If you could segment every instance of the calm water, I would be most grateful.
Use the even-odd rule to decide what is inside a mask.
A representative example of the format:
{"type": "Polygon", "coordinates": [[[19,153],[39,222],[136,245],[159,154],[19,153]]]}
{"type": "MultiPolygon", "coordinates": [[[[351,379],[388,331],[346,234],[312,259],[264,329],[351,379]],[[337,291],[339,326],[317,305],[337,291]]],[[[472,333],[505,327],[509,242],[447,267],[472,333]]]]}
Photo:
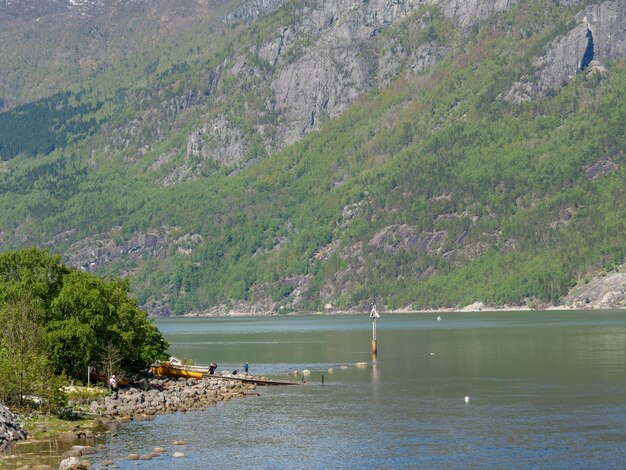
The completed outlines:
{"type": "Polygon", "coordinates": [[[137,463],[123,460],[131,452],[145,454],[161,444],[173,452],[172,441],[180,439],[189,443],[180,449],[187,457],[178,460],[168,456],[139,463],[140,468],[580,468],[625,468],[626,460],[626,312],[567,312],[446,313],[438,323],[435,314],[384,315],[378,322],[378,362],[371,364],[371,322],[367,316],[318,316],[282,318],[176,319],[158,321],[158,326],[170,342],[172,355],[191,358],[197,363],[217,362],[220,370],[240,368],[245,361],[250,362],[250,372],[286,378],[286,371],[309,369],[313,372],[304,386],[260,388],[261,397],[233,400],[204,412],[160,416],[152,422],[136,422],[121,426],[99,458],[112,458],[120,468],[137,468],[137,463]],[[354,365],[367,360],[365,369],[354,365]]]}

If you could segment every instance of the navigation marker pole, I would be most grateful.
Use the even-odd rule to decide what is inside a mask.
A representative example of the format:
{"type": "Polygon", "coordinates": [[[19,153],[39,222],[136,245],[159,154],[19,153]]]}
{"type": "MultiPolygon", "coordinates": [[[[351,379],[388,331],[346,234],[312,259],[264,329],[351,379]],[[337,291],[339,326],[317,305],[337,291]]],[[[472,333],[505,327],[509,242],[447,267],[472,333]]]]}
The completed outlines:
{"type": "Polygon", "coordinates": [[[373,333],[372,340],[372,350],[373,360],[375,361],[377,357],[377,349],[376,326],[376,319],[381,317],[380,316],[376,308],[375,304],[374,304],[371,311],[370,316],[372,320],[372,335],[373,333]]]}

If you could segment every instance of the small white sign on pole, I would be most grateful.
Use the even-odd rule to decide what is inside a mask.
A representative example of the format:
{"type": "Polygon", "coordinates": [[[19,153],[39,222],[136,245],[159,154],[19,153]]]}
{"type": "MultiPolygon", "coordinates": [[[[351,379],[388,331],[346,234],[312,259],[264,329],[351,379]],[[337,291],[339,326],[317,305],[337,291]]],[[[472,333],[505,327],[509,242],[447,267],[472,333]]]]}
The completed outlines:
{"type": "Polygon", "coordinates": [[[377,310],[375,305],[373,305],[370,315],[370,318],[374,319],[379,318],[380,318],[380,316],[377,310]]]}

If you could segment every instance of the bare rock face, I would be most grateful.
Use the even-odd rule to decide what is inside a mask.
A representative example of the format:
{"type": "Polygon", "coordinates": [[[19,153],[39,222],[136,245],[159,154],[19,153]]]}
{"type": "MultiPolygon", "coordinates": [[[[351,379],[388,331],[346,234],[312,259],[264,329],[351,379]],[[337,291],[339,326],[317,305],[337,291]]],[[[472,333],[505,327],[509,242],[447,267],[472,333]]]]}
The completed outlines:
{"type": "Polygon", "coordinates": [[[280,116],[276,139],[278,146],[291,143],[301,138],[309,132],[317,129],[324,118],[333,118],[339,115],[354,101],[372,87],[389,77],[391,71],[406,63],[409,57],[409,70],[416,72],[434,65],[444,58],[449,50],[435,41],[424,43],[409,51],[399,48],[381,49],[375,39],[382,30],[407,18],[422,6],[438,6],[449,20],[465,27],[476,24],[498,12],[504,11],[514,4],[515,0],[487,0],[459,1],[455,0],[390,2],[379,0],[373,0],[368,2],[352,1],[329,1],[319,2],[299,15],[306,20],[295,27],[299,35],[293,34],[289,28],[281,31],[279,45],[267,46],[265,50],[273,50],[278,54],[270,59],[271,63],[281,64],[281,56],[288,56],[289,51],[299,46],[297,40],[302,35],[316,39],[296,61],[283,60],[284,65],[271,83],[274,99],[272,111],[280,116]]]}
{"type": "Polygon", "coordinates": [[[279,8],[289,0],[253,0],[246,3],[238,8],[233,12],[225,17],[224,20],[227,24],[233,24],[241,22],[249,22],[260,16],[268,14],[279,8]]]}
{"type": "MultiPolygon", "coordinates": [[[[405,20],[413,20],[414,13],[422,15],[421,27],[428,28],[430,12],[424,7],[439,8],[447,20],[466,30],[474,28],[493,15],[505,11],[515,4],[517,0],[413,0],[399,1],[377,0],[319,0],[286,5],[286,0],[255,0],[247,2],[223,20],[228,24],[252,21],[258,17],[275,11],[284,5],[291,10],[290,21],[276,29],[269,40],[256,46],[240,57],[226,60],[214,74],[223,78],[231,77],[266,98],[262,109],[258,109],[251,126],[263,139],[267,150],[272,151],[299,140],[311,131],[317,130],[324,121],[338,116],[374,86],[384,86],[400,72],[417,73],[438,63],[451,51],[436,39],[402,45],[389,38],[378,40],[382,31],[405,20]]],[[[187,155],[200,156],[228,165],[242,163],[249,145],[250,135],[239,131],[233,123],[222,117],[220,123],[210,122],[188,136],[187,155]]],[[[213,86],[211,94],[219,101],[219,87],[213,86]]],[[[252,116],[248,107],[246,103],[246,115],[252,116]]]]}
{"type": "Polygon", "coordinates": [[[283,70],[272,84],[276,100],[275,111],[279,113],[282,119],[276,137],[281,144],[289,144],[301,138],[310,131],[318,128],[321,115],[334,118],[340,114],[360,95],[361,91],[373,86],[374,65],[375,59],[373,55],[368,55],[367,50],[355,47],[351,49],[342,48],[312,51],[297,62],[283,70]],[[336,79],[342,77],[341,81],[336,79]]]}
{"type": "Polygon", "coordinates": [[[579,309],[622,309],[626,308],[626,272],[620,272],[609,274],[595,278],[585,285],[574,288],[564,299],[563,304],[579,309]]]}
{"type": "Polygon", "coordinates": [[[585,177],[587,180],[591,180],[597,177],[602,176],[618,169],[620,165],[617,157],[611,158],[602,159],[589,166],[585,167],[585,177]]]}
{"type": "Polygon", "coordinates": [[[204,242],[199,234],[183,234],[178,229],[165,227],[148,231],[144,233],[140,232],[134,233],[127,240],[122,240],[118,227],[113,229],[111,233],[99,235],[82,240],[71,245],[66,252],[69,264],[78,267],[87,272],[94,272],[99,268],[107,265],[120,258],[131,259],[138,259],[143,256],[158,257],[163,256],[170,247],[175,246],[177,252],[186,255],[190,254],[196,246],[204,242]]]}
{"type": "Polygon", "coordinates": [[[604,2],[600,5],[591,5],[576,15],[577,25],[566,34],[557,38],[546,46],[544,55],[538,58],[534,63],[535,73],[514,84],[504,97],[507,101],[518,102],[530,100],[535,94],[557,89],[574,78],[576,74],[588,68],[603,73],[602,64],[608,60],[626,56],[626,36],[623,32],[626,28],[626,0],[604,2]]]}
{"type": "Polygon", "coordinates": [[[428,3],[438,5],[442,10],[445,16],[452,20],[466,29],[479,23],[479,22],[488,18],[494,14],[504,12],[517,3],[516,0],[435,0],[428,3]]]}
{"type": "Polygon", "coordinates": [[[195,131],[189,136],[187,146],[187,156],[208,158],[226,166],[230,166],[239,162],[243,159],[248,149],[248,143],[244,136],[243,132],[235,125],[222,116],[220,116],[215,119],[201,128],[195,131]]]}
{"type": "Polygon", "coordinates": [[[370,241],[370,245],[386,252],[397,252],[401,250],[413,251],[417,251],[433,255],[440,254],[441,247],[447,239],[448,235],[446,231],[430,232],[422,232],[417,228],[404,224],[389,226],[384,228],[374,235],[370,241]]]}

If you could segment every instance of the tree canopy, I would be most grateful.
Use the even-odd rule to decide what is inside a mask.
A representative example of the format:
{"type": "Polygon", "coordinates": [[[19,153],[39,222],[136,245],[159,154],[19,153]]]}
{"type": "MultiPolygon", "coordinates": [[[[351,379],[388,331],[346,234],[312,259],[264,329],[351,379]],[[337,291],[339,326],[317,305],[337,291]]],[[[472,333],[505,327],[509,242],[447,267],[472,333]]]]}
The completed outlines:
{"type": "Polygon", "coordinates": [[[88,366],[100,367],[105,361],[107,353],[113,348],[118,352],[120,369],[130,372],[141,370],[163,355],[168,345],[157,328],[145,312],[138,308],[137,301],[129,296],[130,282],[115,275],[103,278],[63,265],[60,257],[39,249],[31,248],[16,252],[8,252],[0,255],[0,349],[0,369],[6,373],[0,391],[0,395],[6,402],[17,401],[50,374],[66,374],[70,378],[85,379],[88,366]]]}

